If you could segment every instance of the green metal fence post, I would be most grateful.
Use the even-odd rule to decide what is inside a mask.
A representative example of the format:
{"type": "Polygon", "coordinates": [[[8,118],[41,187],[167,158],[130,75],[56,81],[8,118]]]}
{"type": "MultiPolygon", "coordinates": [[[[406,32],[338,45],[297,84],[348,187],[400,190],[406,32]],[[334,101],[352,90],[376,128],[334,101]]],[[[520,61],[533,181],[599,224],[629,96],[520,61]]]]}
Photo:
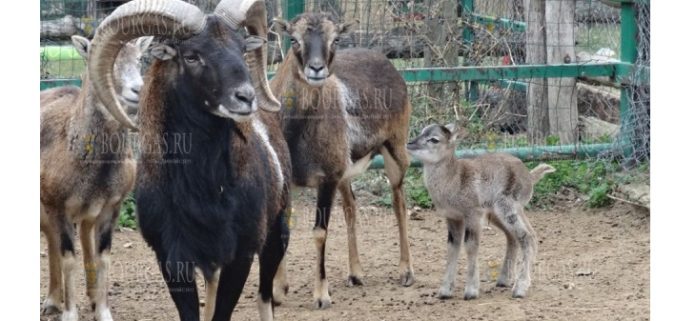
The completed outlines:
{"type": "MultiPolygon", "coordinates": [[[[305,0],[282,0],[282,8],[283,18],[285,21],[289,21],[296,17],[304,12],[305,4],[305,0]]],[[[279,35],[284,38],[282,42],[283,46],[283,51],[287,53],[291,45],[289,37],[285,35],[279,35]]]]}
{"type": "MultiPolygon", "coordinates": [[[[474,0],[461,0],[462,12],[462,19],[467,22],[464,26],[462,35],[464,44],[466,44],[473,48],[474,42],[474,31],[471,26],[474,22],[474,0]]],[[[468,98],[467,96],[468,101],[477,101],[479,96],[478,87],[478,83],[472,80],[469,84],[468,98]]],[[[464,64],[469,65],[470,63],[467,59],[467,55],[464,58],[464,64]]],[[[472,52],[473,50],[468,51],[472,52]]]]}
{"type": "MultiPolygon", "coordinates": [[[[634,64],[637,56],[637,28],[634,8],[632,0],[622,0],[621,5],[621,40],[620,57],[621,61],[625,63],[634,64]]],[[[623,154],[626,159],[630,159],[633,151],[632,141],[633,130],[631,122],[632,117],[630,107],[630,84],[624,81],[631,78],[624,76],[622,78],[622,86],[620,100],[621,133],[620,140],[621,147],[623,154]]]]}

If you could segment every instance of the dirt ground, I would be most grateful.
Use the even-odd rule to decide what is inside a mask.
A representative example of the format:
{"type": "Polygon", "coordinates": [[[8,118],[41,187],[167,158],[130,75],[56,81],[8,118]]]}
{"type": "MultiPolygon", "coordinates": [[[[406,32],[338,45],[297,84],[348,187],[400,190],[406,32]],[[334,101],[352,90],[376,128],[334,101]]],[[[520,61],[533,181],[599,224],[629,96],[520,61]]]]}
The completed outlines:
{"type": "MultiPolygon", "coordinates": [[[[390,209],[370,206],[362,207],[358,221],[360,258],[366,273],[364,286],[348,288],[344,279],[347,274],[347,251],[345,226],[342,213],[337,206],[331,221],[327,252],[327,272],[331,285],[333,305],[329,310],[313,310],[311,294],[315,253],[311,233],[314,218],[310,202],[296,202],[288,263],[290,291],[285,303],[275,309],[276,320],[561,320],[649,320],[650,217],[648,212],[624,205],[616,205],[608,209],[590,210],[578,206],[562,207],[547,211],[532,211],[527,214],[540,239],[539,251],[528,298],[512,299],[510,289],[495,288],[495,278],[504,254],[505,235],[494,227],[484,232],[479,257],[482,283],[480,297],[472,301],[463,301],[466,263],[465,253],[461,255],[455,298],[443,301],[434,297],[445,269],[446,229],[444,220],[428,210],[418,213],[422,220],[410,220],[410,236],[416,283],[407,289],[398,284],[398,242],[395,220],[390,209]]],[[[177,320],[176,311],[155,264],[154,255],[136,231],[122,231],[115,234],[112,257],[110,301],[115,321],[177,320]]],[[[259,320],[255,299],[258,276],[255,265],[233,316],[233,320],[259,320]]],[[[84,275],[80,271],[78,288],[81,320],[93,320],[84,291],[84,275]]],[[[47,295],[48,271],[44,237],[41,239],[41,300],[47,295]]],[[[40,320],[59,320],[57,314],[40,320]]]]}

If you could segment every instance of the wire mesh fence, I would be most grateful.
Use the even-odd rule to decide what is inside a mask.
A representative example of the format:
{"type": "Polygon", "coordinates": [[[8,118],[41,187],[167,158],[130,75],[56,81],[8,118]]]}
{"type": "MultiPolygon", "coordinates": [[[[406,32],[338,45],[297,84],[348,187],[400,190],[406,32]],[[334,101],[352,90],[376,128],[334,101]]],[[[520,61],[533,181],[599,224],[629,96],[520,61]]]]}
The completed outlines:
{"type": "MultiPolygon", "coordinates": [[[[410,127],[413,134],[430,122],[457,122],[469,129],[470,135],[461,147],[493,150],[550,145],[588,146],[602,144],[620,146],[623,164],[649,162],[649,84],[641,80],[645,75],[635,75],[624,82],[630,102],[622,115],[620,105],[622,88],[617,81],[608,77],[585,77],[559,78],[543,67],[548,65],[571,64],[584,65],[620,62],[622,12],[609,0],[305,0],[303,9],[307,12],[329,12],[344,20],[359,20],[359,27],[340,41],[340,47],[368,47],[383,52],[398,69],[412,68],[474,66],[479,67],[538,66],[540,77],[526,78],[512,76],[491,81],[409,82],[409,89],[414,109],[410,127]],[[626,140],[620,137],[629,137],[630,148],[626,148],[626,140]]],[[[69,37],[74,34],[90,37],[98,23],[116,7],[126,1],[41,0],[41,80],[78,78],[84,69],[84,62],[71,47],[69,37]]],[[[649,1],[635,1],[637,32],[637,66],[649,67],[649,1]]],[[[287,0],[266,0],[270,18],[286,16],[287,0]]],[[[272,63],[282,61],[280,37],[271,37],[269,44],[272,63]]],[[[220,0],[188,0],[210,13],[220,0]]],[[[268,67],[273,71],[277,64],[268,67]]]]}

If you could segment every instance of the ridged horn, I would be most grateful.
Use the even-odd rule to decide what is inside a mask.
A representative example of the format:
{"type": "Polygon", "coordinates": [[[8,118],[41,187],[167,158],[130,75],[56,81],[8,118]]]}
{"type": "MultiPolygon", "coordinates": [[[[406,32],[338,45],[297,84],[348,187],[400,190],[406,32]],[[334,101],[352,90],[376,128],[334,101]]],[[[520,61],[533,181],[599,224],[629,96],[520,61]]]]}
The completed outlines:
{"type": "Polygon", "coordinates": [[[127,115],[118,100],[114,85],[113,70],[114,64],[118,54],[124,44],[133,39],[144,36],[155,36],[186,39],[202,31],[205,26],[205,15],[195,6],[179,0],[135,0],[121,5],[100,24],[91,43],[88,64],[88,74],[97,97],[120,124],[137,132],[137,127],[127,115]]]}
{"type": "MultiPolygon", "coordinates": [[[[234,28],[246,27],[247,31],[251,35],[266,39],[268,31],[265,2],[262,0],[222,0],[215,9],[214,13],[229,25],[234,28]]],[[[249,67],[251,79],[256,92],[259,107],[267,111],[276,112],[280,110],[280,103],[273,94],[269,86],[266,73],[267,51],[266,44],[257,49],[246,54],[246,62],[249,67]]]]}

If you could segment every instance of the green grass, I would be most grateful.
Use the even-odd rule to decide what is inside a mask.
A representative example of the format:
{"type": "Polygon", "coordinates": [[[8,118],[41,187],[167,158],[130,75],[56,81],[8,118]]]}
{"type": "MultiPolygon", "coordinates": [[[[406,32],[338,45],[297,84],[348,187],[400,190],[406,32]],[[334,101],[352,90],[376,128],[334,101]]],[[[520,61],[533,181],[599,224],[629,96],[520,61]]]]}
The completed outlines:
{"type": "MultiPolygon", "coordinates": [[[[535,186],[534,194],[530,203],[531,206],[545,208],[552,204],[556,197],[556,193],[563,187],[571,188],[588,197],[586,204],[589,207],[602,207],[611,204],[611,199],[607,197],[616,183],[612,174],[619,170],[619,166],[616,162],[595,160],[565,160],[561,161],[550,161],[546,163],[556,168],[556,172],[548,174],[539,182],[535,186]]],[[[531,162],[526,165],[531,169],[538,165],[540,162],[531,162]]]]}
{"type": "Polygon", "coordinates": [[[118,220],[118,227],[124,227],[133,229],[137,229],[137,219],[135,215],[135,210],[136,208],[135,201],[132,194],[130,194],[124,201],[121,208],[118,220]]]}

